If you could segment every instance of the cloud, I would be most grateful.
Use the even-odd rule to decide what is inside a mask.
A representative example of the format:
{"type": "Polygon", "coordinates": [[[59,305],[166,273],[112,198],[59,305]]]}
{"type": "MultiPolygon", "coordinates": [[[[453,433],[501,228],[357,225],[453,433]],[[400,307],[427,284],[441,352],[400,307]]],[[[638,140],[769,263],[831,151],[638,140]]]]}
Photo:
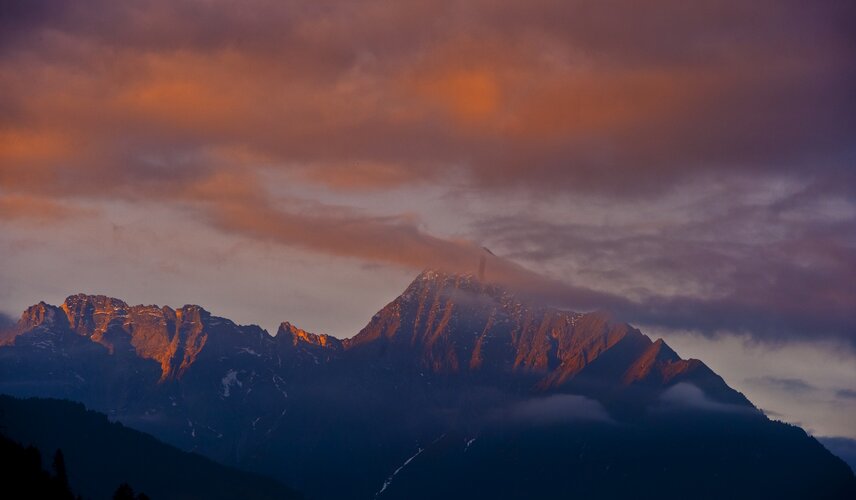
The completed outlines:
{"type": "Polygon", "coordinates": [[[721,403],[714,401],[707,397],[701,389],[692,384],[682,382],[671,387],[661,394],[658,401],[650,410],[656,413],[691,410],[696,411],[715,412],[744,413],[754,411],[743,406],[721,403]]]}
{"type": "Polygon", "coordinates": [[[856,204],[817,185],[805,186],[791,179],[753,178],[684,185],[678,192],[655,201],[603,200],[591,197],[559,205],[567,215],[563,219],[559,210],[534,210],[513,214],[488,214],[475,224],[475,231],[491,248],[521,263],[562,275],[579,286],[600,287],[615,295],[600,307],[613,309],[629,321],[716,334],[723,331],[746,332],[763,341],[833,339],[856,347],[856,319],[850,310],[856,298],[856,244],[850,236],[856,228],[856,204]]]}
{"type": "Polygon", "coordinates": [[[0,311],[0,331],[4,330],[15,325],[16,324],[16,320],[10,316],[0,311]]]}
{"type": "Polygon", "coordinates": [[[765,409],[761,409],[762,412],[766,415],[773,418],[780,419],[784,417],[785,415],[779,412],[778,412],[771,410],[765,409]]]}
{"type": "Polygon", "coordinates": [[[817,391],[817,387],[810,384],[804,380],[797,378],[785,378],[769,376],[765,376],[763,377],[754,377],[746,380],[749,383],[755,385],[759,385],[771,387],[784,391],[794,393],[807,393],[817,391]]]}
{"type": "Polygon", "coordinates": [[[152,1],[144,7],[96,0],[73,4],[45,0],[16,5],[3,15],[6,36],[0,70],[7,91],[1,101],[9,133],[51,142],[39,158],[18,158],[17,162],[52,169],[47,152],[64,152],[82,164],[109,162],[118,169],[147,170],[153,165],[121,166],[124,156],[161,155],[170,165],[213,145],[240,147],[270,158],[280,169],[307,162],[316,165],[318,181],[344,186],[333,173],[344,164],[384,165],[385,174],[353,181],[358,189],[372,181],[382,188],[392,179],[420,179],[462,168],[482,187],[534,186],[549,190],[575,188],[629,192],[654,189],[698,172],[797,171],[809,162],[816,173],[848,173],[855,108],[848,94],[856,75],[845,19],[853,12],[847,5],[717,2],[692,10],[675,1],[662,1],[655,7],[619,1],[621,8],[546,1],[522,9],[509,3],[403,2],[328,3],[251,1],[238,12],[228,4],[152,1]]]}
{"type": "Polygon", "coordinates": [[[856,400],[856,390],[848,389],[840,389],[835,392],[836,397],[839,399],[852,400],[856,400]]]}
{"type": "Polygon", "coordinates": [[[66,219],[70,217],[92,215],[92,210],[81,208],[72,204],[56,201],[47,197],[29,196],[4,195],[0,194],[0,220],[32,222],[51,222],[66,219]]]}
{"type": "Polygon", "coordinates": [[[557,394],[541,398],[534,398],[517,404],[509,410],[508,417],[511,421],[545,425],[573,421],[590,421],[609,422],[613,421],[605,409],[600,403],[582,396],[566,394],[557,394]]]}
{"type": "Polygon", "coordinates": [[[0,17],[0,215],[5,220],[59,221],[89,204],[119,201],[160,203],[185,209],[204,223],[239,236],[370,262],[415,268],[473,269],[487,234],[509,256],[526,264],[495,263],[492,276],[565,307],[611,309],[630,321],[705,331],[746,331],[762,340],[831,338],[856,346],[854,317],[856,262],[853,207],[856,58],[849,22],[855,7],[843,2],[718,1],[691,8],[679,1],[591,3],[540,1],[522,7],[508,2],[325,2],[250,0],[244,3],[153,0],[144,4],[95,0],[76,2],[40,0],[5,4],[0,17]],[[583,223],[565,223],[566,214],[546,220],[527,212],[510,217],[483,217],[468,234],[427,227],[419,213],[372,214],[355,207],[280,195],[266,173],[298,186],[324,186],[337,193],[386,193],[392,189],[451,184],[498,200],[521,192],[533,199],[585,199],[591,205],[618,204],[654,219],[658,201],[690,186],[720,183],[721,191],[690,190],[684,197],[705,199],[701,206],[673,206],[673,213],[690,212],[691,218],[651,230],[652,220],[613,226],[609,212],[583,223]],[[583,271],[550,281],[526,269],[546,270],[564,258],[583,271]],[[781,175],[800,188],[773,202],[757,199],[781,175]]]}

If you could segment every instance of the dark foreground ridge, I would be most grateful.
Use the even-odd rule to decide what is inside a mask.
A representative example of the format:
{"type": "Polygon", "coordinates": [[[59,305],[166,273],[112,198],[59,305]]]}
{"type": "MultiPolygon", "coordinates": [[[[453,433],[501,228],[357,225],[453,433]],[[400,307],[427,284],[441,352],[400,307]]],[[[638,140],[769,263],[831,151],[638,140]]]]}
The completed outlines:
{"type": "Polygon", "coordinates": [[[0,391],[21,396],[60,397],[76,401],[185,450],[193,450],[218,461],[277,478],[315,498],[450,498],[544,496],[602,498],[647,495],[638,484],[670,484],[649,497],[845,497],[856,491],[853,471],[800,429],[770,420],[700,360],[683,360],[669,346],[602,312],[574,313],[541,305],[472,276],[425,271],[398,297],[378,312],[358,334],[346,340],[310,333],[284,321],[275,337],[256,326],[241,326],[196,307],[131,306],[112,297],[73,295],[58,307],[42,303],[30,307],[15,326],[0,333],[0,391]]]}
{"type": "MultiPolygon", "coordinates": [[[[109,421],[104,414],[86,410],[81,404],[52,399],[18,399],[0,395],[0,425],[5,443],[18,443],[33,447],[45,457],[53,457],[56,450],[63,450],[68,485],[74,493],[87,498],[111,498],[121,484],[126,483],[153,499],[228,499],[241,498],[278,499],[303,498],[295,492],[268,478],[226,467],[196,454],[179,450],[143,433],[128,428],[119,423],[109,421]]],[[[30,498],[62,498],[62,496],[33,494],[22,496],[30,498]]]]}

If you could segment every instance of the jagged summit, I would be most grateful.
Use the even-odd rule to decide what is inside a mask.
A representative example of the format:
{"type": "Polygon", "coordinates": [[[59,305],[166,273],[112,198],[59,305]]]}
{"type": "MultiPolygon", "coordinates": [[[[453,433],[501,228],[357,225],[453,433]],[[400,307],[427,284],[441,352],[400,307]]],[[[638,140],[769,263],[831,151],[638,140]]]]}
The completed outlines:
{"type": "MultiPolygon", "coordinates": [[[[507,308],[519,308],[527,304],[531,307],[543,308],[508,286],[495,282],[479,278],[476,274],[467,272],[463,273],[448,272],[435,269],[425,269],[408,286],[398,299],[409,300],[425,294],[436,293],[443,297],[453,298],[460,302],[478,302],[493,301],[507,308]]],[[[570,311],[565,311],[571,314],[576,314],[570,311]]]]}
{"type": "Polygon", "coordinates": [[[210,342],[209,334],[225,328],[240,331],[258,330],[257,334],[264,332],[257,327],[239,327],[230,320],[213,316],[199,305],[186,305],[176,309],[165,306],[143,305],[129,306],[125,301],[104,295],[91,295],[82,293],[68,296],[60,307],[40,302],[25,311],[15,328],[2,339],[3,344],[13,343],[17,337],[49,330],[62,332],[66,329],[80,337],[88,339],[106,348],[110,354],[132,353],[141,358],[155,361],[161,365],[162,380],[179,377],[193,364],[204,347],[210,342]]]}
{"type": "Polygon", "coordinates": [[[471,273],[456,274],[427,268],[414,279],[404,292],[373,316],[367,325],[353,337],[343,340],[324,334],[314,334],[283,321],[274,338],[256,326],[240,326],[227,319],[214,316],[199,306],[189,304],[178,309],[148,305],[130,306],[122,300],[101,295],[71,294],[59,308],[42,302],[29,308],[11,333],[3,333],[0,344],[14,343],[16,337],[32,332],[66,330],[106,348],[112,355],[129,353],[159,363],[162,381],[181,377],[203,356],[220,359],[235,352],[251,352],[264,358],[290,359],[298,366],[326,364],[345,358],[360,364],[442,374],[477,374],[481,376],[519,377],[541,391],[562,390],[585,392],[595,386],[613,391],[625,388],[663,388],[682,381],[691,381],[721,401],[749,403],[699,360],[684,360],[661,340],[654,341],[627,323],[619,322],[603,311],[580,313],[552,308],[518,296],[507,287],[483,281],[471,273]]]}
{"type": "Polygon", "coordinates": [[[484,290],[495,290],[504,289],[500,285],[493,283],[483,277],[471,272],[456,272],[446,271],[436,268],[426,268],[417,275],[408,287],[418,286],[420,283],[429,282],[444,282],[453,281],[461,285],[478,287],[484,290]]]}
{"type": "MultiPolygon", "coordinates": [[[[510,285],[490,280],[471,272],[452,272],[431,268],[427,268],[420,273],[408,286],[401,296],[408,299],[428,289],[436,289],[446,296],[457,292],[459,300],[467,294],[479,295],[482,300],[491,299],[507,306],[516,307],[527,307],[542,310],[551,310],[572,315],[583,315],[581,313],[566,309],[546,305],[529,291],[521,291],[510,285]]],[[[609,310],[594,310],[584,314],[600,317],[604,321],[614,325],[622,322],[609,310]]]]}
{"type": "Polygon", "coordinates": [[[210,317],[210,313],[201,306],[193,304],[188,304],[176,309],[167,306],[147,305],[140,305],[130,306],[124,301],[120,299],[103,295],[95,295],[80,293],[67,297],[60,307],[66,312],[70,319],[90,319],[95,315],[111,314],[124,315],[137,311],[153,311],[158,310],[166,313],[171,312],[181,315],[197,314],[201,317],[210,317]]]}
{"type": "Polygon", "coordinates": [[[714,398],[731,403],[748,404],[743,396],[729,388],[723,380],[698,360],[684,360],[662,340],[654,341],[629,324],[615,320],[607,311],[581,313],[548,307],[520,297],[506,287],[481,281],[473,273],[457,274],[428,269],[419,274],[403,293],[374,316],[366,327],[354,337],[345,341],[346,348],[376,363],[446,374],[460,373],[509,375],[514,374],[535,379],[535,386],[542,390],[591,391],[593,387],[611,392],[625,389],[662,388],[683,381],[692,382],[702,387],[714,398]]]}
{"type": "Polygon", "coordinates": [[[286,321],[279,326],[276,337],[277,341],[284,341],[293,343],[293,345],[297,345],[301,343],[306,343],[321,347],[325,347],[341,343],[338,339],[326,334],[317,334],[308,332],[286,321]]]}

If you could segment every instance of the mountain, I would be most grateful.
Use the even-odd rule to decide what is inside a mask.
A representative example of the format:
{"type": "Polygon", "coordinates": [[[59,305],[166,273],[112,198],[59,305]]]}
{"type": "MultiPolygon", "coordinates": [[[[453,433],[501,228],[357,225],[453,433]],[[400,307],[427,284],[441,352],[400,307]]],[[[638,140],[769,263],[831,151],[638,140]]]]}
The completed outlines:
{"type": "Polygon", "coordinates": [[[448,374],[466,373],[489,379],[510,378],[532,384],[537,391],[565,391],[589,395],[601,400],[620,398],[625,406],[631,396],[653,398],[663,389],[681,382],[689,382],[701,387],[710,398],[725,403],[752,406],[744,396],[730,388],[723,380],[699,360],[683,360],[661,340],[655,341],[625,323],[615,322],[604,312],[581,314],[526,303],[503,287],[481,282],[471,275],[453,275],[426,270],[402,294],[373,317],[364,329],[344,344],[350,355],[405,370],[414,369],[448,374]]]}
{"type": "Polygon", "coordinates": [[[181,451],[144,434],[107,419],[106,415],[86,410],[82,404],[50,399],[18,399],[0,395],[0,427],[7,440],[35,447],[44,456],[53,456],[56,450],[62,450],[69,485],[74,492],[88,498],[110,498],[120,484],[125,483],[155,499],[223,499],[242,498],[275,499],[303,498],[295,492],[270,479],[226,467],[196,454],[181,451]]]}
{"type": "Polygon", "coordinates": [[[647,418],[633,426],[620,426],[596,421],[493,426],[482,430],[478,435],[451,433],[425,447],[392,477],[382,495],[383,499],[488,498],[745,498],[844,499],[853,497],[852,479],[847,479],[846,465],[831,459],[829,452],[800,429],[790,425],[732,416],[728,418],[693,413],[647,418]]]}
{"type": "MultiPolygon", "coordinates": [[[[783,494],[824,481],[832,492],[856,489],[853,473],[809,436],[771,421],[700,360],[683,360],[667,345],[602,312],[580,313],[559,310],[475,277],[430,271],[422,272],[402,294],[373,316],[363,330],[347,340],[308,332],[284,321],[274,337],[256,326],[241,326],[196,307],[131,306],[110,297],[74,295],[58,307],[40,303],[26,310],[16,325],[0,333],[0,391],[21,396],[61,397],[77,401],[183,449],[196,451],[223,463],[268,475],[318,498],[367,498],[425,491],[454,497],[467,490],[460,481],[502,497],[501,480],[489,485],[491,472],[530,481],[541,477],[535,465],[548,461],[558,472],[580,467],[589,448],[601,450],[609,468],[598,475],[605,481],[620,481],[635,470],[648,471],[650,480],[677,482],[668,471],[682,470],[682,480],[703,484],[713,469],[721,484],[740,483],[746,492],[759,492],[774,472],[803,468],[810,473],[783,494]],[[460,475],[466,468],[450,470],[471,439],[501,451],[481,458],[466,478],[460,475]],[[422,483],[429,477],[450,490],[430,489],[422,483]],[[750,446],[740,441],[746,436],[768,436],[750,446]],[[679,430],[684,420],[711,425],[679,430]],[[629,450],[619,444],[622,438],[642,448],[629,450]],[[551,435],[566,437],[544,448],[551,435]],[[688,462],[699,466],[685,472],[688,462]]],[[[566,493],[562,481],[545,481],[543,493],[552,497],[566,493]]],[[[660,496],[681,496],[677,489],[660,496]]]]}
{"type": "Polygon", "coordinates": [[[856,439],[841,437],[819,437],[818,440],[820,442],[828,449],[843,460],[856,472],[856,439]]]}

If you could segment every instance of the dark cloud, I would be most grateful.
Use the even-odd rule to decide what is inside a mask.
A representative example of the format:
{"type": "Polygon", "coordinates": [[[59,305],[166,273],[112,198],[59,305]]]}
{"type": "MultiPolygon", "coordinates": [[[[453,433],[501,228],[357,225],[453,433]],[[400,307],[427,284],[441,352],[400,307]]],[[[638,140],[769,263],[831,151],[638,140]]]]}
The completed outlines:
{"type": "Polygon", "coordinates": [[[797,378],[785,378],[769,376],[748,379],[747,382],[754,385],[759,385],[776,388],[777,389],[793,393],[804,393],[813,392],[818,389],[804,380],[797,378]]]}
{"type": "MultiPolygon", "coordinates": [[[[564,223],[553,218],[525,213],[484,218],[476,224],[475,231],[487,244],[513,259],[539,267],[562,266],[570,280],[610,285],[616,296],[606,298],[601,307],[610,308],[634,322],[714,333],[725,331],[747,332],[760,339],[836,339],[856,347],[856,318],[851,311],[856,299],[856,205],[849,199],[811,185],[785,183],[786,189],[771,181],[756,180],[749,183],[726,183],[710,190],[689,186],[676,203],[624,203],[619,199],[613,208],[596,208],[592,221],[564,223]]],[[[592,210],[580,202],[567,210],[592,210]]]]}
{"type": "Polygon", "coordinates": [[[840,399],[856,400],[856,390],[848,389],[841,389],[836,391],[836,397],[840,399]]]}

